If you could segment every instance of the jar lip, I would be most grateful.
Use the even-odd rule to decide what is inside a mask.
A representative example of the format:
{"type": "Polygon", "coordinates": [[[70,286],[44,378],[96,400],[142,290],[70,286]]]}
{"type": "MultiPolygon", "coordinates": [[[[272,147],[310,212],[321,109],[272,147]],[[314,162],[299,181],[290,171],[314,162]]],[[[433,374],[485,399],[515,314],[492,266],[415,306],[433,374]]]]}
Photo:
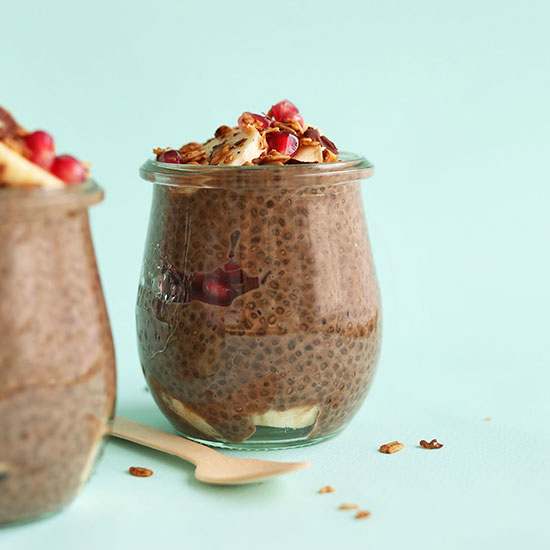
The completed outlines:
{"type": "Polygon", "coordinates": [[[233,166],[174,164],[159,162],[153,156],[146,160],[139,170],[141,178],[152,183],[169,186],[220,188],[257,186],[280,187],[313,187],[344,183],[366,179],[374,173],[374,165],[368,161],[365,157],[351,153],[344,152],[339,155],[341,161],[330,163],[321,163],[278,165],[233,166]]]}
{"type": "Polygon", "coordinates": [[[81,183],[53,189],[41,187],[4,187],[0,188],[0,212],[6,210],[49,209],[57,209],[86,208],[101,201],[104,195],[103,189],[93,179],[88,179],[81,183]]]}

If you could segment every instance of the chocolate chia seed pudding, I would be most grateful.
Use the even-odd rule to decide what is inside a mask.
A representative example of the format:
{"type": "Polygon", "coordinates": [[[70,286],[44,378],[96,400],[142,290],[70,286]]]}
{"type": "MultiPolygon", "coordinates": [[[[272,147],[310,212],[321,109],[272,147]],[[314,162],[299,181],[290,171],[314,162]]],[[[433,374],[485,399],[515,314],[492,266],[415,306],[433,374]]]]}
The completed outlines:
{"type": "Polygon", "coordinates": [[[373,167],[361,157],[341,155],[339,162],[313,163],[282,161],[273,150],[267,150],[271,160],[256,166],[206,166],[148,161],[142,168],[142,177],[155,182],[151,216],[137,307],[137,326],[140,357],[146,380],[159,407],[181,434],[217,445],[264,448],[311,443],[339,432],[357,412],[372,382],[380,348],[380,305],[378,288],[360,195],[360,180],[370,175],[373,167]]]}
{"type": "Polygon", "coordinates": [[[10,153],[17,150],[12,146],[4,158],[0,147],[0,171],[10,176],[0,182],[0,401],[0,524],[27,520],[62,509],[74,498],[87,480],[99,450],[106,424],[112,416],[115,402],[115,365],[113,345],[89,228],[87,208],[101,200],[103,192],[91,181],[68,187],[61,182],[58,189],[46,189],[41,175],[31,180],[23,160],[11,161],[10,153]]]}

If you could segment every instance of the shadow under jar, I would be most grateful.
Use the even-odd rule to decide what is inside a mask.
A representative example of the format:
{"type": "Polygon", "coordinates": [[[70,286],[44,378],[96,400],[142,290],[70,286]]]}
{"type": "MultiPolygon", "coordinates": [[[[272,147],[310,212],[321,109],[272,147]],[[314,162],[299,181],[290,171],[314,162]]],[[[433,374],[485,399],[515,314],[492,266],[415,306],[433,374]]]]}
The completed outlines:
{"type": "Polygon", "coordinates": [[[29,520],[61,509],[72,501],[87,480],[97,455],[105,428],[113,413],[115,401],[115,362],[113,345],[89,228],[88,207],[102,200],[102,190],[91,181],[60,190],[0,188],[0,524],[29,520]]]}
{"type": "Polygon", "coordinates": [[[236,167],[172,165],[149,160],[141,168],[141,177],[153,183],[153,199],[137,304],[138,345],[143,372],[156,403],[176,429],[185,436],[217,447],[265,449],[310,444],[338,433],[358,411],[372,382],[380,350],[380,299],[361,198],[360,181],[372,174],[372,165],[362,157],[342,154],[343,162],[326,164],[236,167]]]}

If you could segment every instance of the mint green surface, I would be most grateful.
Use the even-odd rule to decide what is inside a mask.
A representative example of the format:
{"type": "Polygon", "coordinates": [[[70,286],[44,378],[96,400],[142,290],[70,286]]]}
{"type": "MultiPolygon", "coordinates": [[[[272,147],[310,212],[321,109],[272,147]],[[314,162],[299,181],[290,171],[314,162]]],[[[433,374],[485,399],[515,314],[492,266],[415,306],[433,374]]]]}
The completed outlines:
{"type": "Polygon", "coordinates": [[[168,429],[145,389],[135,347],[134,302],[149,209],[150,187],[138,179],[137,169],[152,147],[208,138],[221,123],[232,124],[243,110],[261,111],[286,96],[300,106],[306,119],[317,124],[343,149],[365,154],[376,166],[376,175],[364,185],[366,210],[383,296],[385,334],[378,376],[361,412],[343,435],[314,447],[262,454],[265,458],[312,461],[312,469],[259,485],[237,488],[213,488],[194,482],[190,465],[119,441],[110,443],[89,485],[71,507],[55,517],[24,526],[0,529],[1,550],[68,550],[186,548],[332,549],[336,548],[507,549],[550,547],[549,317],[550,305],[549,219],[550,83],[549,4],[543,1],[381,2],[116,2],[19,2],[0,0],[1,43],[0,102],[14,111],[26,126],[50,129],[61,149],[93,162],[93,174],[107,190],[107,200],[92,212],[93,231],[117,347],[119,374],[119,413],[168,429]],[[372,511],[372,517],[358,522],[337,506],[348,501],[372,511]],[[377,452],[379,444],[397,439],[407,447],[391,457],[377,452]],[[140,480],[125,473],[131,465],[152,467],[155,476],[140,480]],[[446,445],[439,451],[418,449],[418,440],[435,438],[446,445]],[[334,494],[316,494],[327,483],[337,488],[334,494]]]}

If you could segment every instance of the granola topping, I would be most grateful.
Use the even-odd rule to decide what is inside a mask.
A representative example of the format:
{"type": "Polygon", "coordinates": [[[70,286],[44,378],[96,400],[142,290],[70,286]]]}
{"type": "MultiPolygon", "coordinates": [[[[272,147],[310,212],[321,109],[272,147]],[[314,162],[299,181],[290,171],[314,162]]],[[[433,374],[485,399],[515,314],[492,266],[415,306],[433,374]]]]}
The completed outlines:
{"type": "Polygon", "coordinates": [[[257,114],[246,111],[238,118],[238,126],[221,125],[215,132],[214,137],[203,143],[189,142],[178,149],[164,148],[154,148],[153,152],[159,162],[174,162],[175,154],[166,155],[167,152],[177,151],[182,158],[177,158],[177,164],[200,164],[238,166],[301,164],[338,162],[338,150],[332,141],[327,138],[317,127],[306,124],[298,110],[291,102],[284,100],[271,107],[267,114],[257,114]],[[269,134],[282,134],[275,136],[269,134]]]}
{"type": "Polygon", "coordinates": [[[319,493],[323,494],[326,493],[331,493],[335,492],[335,490],[332,486],[328,485],[323,487],[319,490],[319,493]]]}
{"type": "Polygon", "coordinates": [[[51,134],[43,130],[28,131],[19,125],[11,114],[5,109],[0,106],[0,186],[22,187],[29,188],[37,187],[54,188],[61,188],[67,185],[77,184],[85,181],[89,174],[89,165],[70,155],[56,155],[55,140],[51,134]]]}
{"type": "Polygon", "coordinates": [[[339,506],[339,510],[354,510],[358,509],[359,506],[355,504],[344,503],[339,506]]]}
{"type": "Polygon", "coordinates": [[[404,448],[404,444],[398,442],[398,441],[394,441],[383,445],[379,449],[381,453],[388,454],[392,454],[396,452],[400,451],[404,448]]]}
{"type": "Polygon", "coordinates": [[[438,449],[444,446],[440,443],[435,439],[434,439],[429,442],[425,440],[420,440],[419,445],[426,449],[438,449]]]}
{"type": "Polygon", "coordinates": [[[141,467],[130,467],[129,469],[129,473],[134,476],[139,477],[149,477],[153,475],[153,471],[147,468],[141,467]]]}
{"type": "Polygon", "coordinates": [[[10,138],[15,135],[18,126],[14,118],[9,112],[4,109],[0,107],[0,139],[10,138]]]}

